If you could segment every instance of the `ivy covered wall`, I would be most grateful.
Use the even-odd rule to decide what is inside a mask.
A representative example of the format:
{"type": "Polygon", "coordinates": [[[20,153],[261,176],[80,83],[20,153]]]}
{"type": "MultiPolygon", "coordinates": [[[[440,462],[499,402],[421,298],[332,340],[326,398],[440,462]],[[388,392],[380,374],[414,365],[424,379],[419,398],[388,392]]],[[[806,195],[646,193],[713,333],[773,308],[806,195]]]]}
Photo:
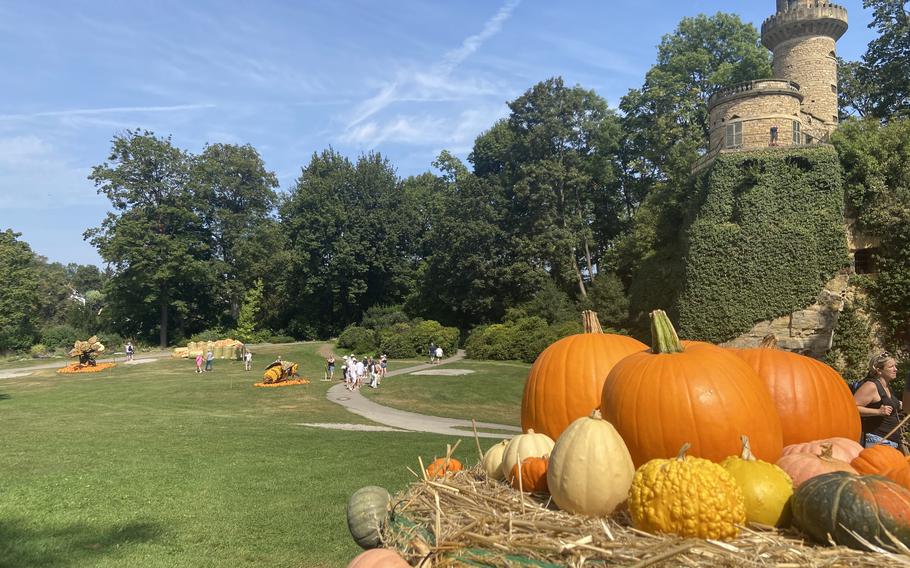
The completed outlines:
{"type": "Polygon", "coordinates": [[[783,315],[812,304],[825,282],[848,263],[843,206],[844,200],[842,176],[837,153],[829,146],[791,150],[773,149],[719,155],[713,165],[695,180],[696,197],[691,202],[688,226],[683,232],[683,283],[676,307],[681,337],[718,342],[729,340],[749,330],[755,323],[783,315]]]}

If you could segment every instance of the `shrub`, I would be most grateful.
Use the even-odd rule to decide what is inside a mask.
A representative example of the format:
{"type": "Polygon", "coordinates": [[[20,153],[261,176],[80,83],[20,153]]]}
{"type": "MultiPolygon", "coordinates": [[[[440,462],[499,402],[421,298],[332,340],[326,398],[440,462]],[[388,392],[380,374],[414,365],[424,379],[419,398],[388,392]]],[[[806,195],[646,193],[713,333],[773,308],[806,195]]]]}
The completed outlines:
{"type": "Polygon", "coordinates": [[[374,352],[377,347],[377,342],[375,333],[368,329],[354,325],[350,325],[339,335],[338,342],[338,346],[342,348],[351,350],[357,353],[361,353],[374,352]]]}
{"type": "Polygon", "coordinates": [[[34,358],[38,358],[43,356],[47,354],[47,348],[43,343],[38,343],[31,346],[30,351],[30,355],[34,358]]]}
{"type": "Polygon", "coordinates": [[[72,348],[75,342],[79,339],[87,339],[88,337],[80,337],[80,332],[70,325],[66,324],[59,324],[43,328],[41,335],[41,343],[48,348],[72,348]]]}
{"type": "Polygon", "coordinates": [[[407,323],[397,323],[386,329],[382,329],[377,332],[379,337],[379,351],[392,358],[413,358],[422,355],[423,350],[413,344],[410,334],[411,332],[411,325],[407,323]]]}
{"type": "Polygon", "coordinates": [[[432,320],[425,320],[413,325],[409,334],[410,340],[418,355],[422,355],[427,354],[427,348],[432,341],[436,346],[441,347],[446,355],[454,354],[458,348],[459,330],[453,327],[444,327],[439,322],[432,320]]]}
{"type": "Polygon", "coordinates": [[[293,337],[286,335],[282,335],[269,335],[267,341],[270,343],[279,344],[292,343],[296,341],[293,337]]]}
{"type": "Polygon", "coordinates": [[[472,331],[465,343],[465,347],[468,357],[475,359],[508,360],[519,360],[532,363],[546,347],[560,338],[582,331],[580,323],[576,321],[568,321],[548,326],[543,318],[532,316],[508,321],[504,323],[478,327],[472,331]]]}

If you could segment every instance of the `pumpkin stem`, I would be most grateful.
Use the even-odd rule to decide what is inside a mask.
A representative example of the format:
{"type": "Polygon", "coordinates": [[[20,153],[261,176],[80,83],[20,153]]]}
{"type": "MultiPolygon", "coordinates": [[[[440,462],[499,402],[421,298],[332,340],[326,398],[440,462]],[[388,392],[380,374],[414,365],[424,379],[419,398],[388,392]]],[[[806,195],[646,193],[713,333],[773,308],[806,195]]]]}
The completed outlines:
{"type": "Polygon", "coordinates": [[[826,443],[821,446],[822,449],[819,457],[823,459],[829,460],[833,459],[833,447],[831,443],[826,443]]]}
{"type": "Polygon", "coordinates": [[[604,333],[600,323],[596,312],[591,310],[586,310],[582,312],[584,331],[586,333],[604,333]]]}
{"type": "Polygon", "coordinates": [[[651,351],[656,354],[679,353],[684,351],[679,339],[677,333],[665,311],[661,310],[655,310],[650,313],[652,341],[651,351]]]}
{"type": "Polygon", "coordinates": [[[744,435],[741,435],[741,439],[743,448],[741,455],[741,459],[745,461],[756,461],[756,459],[752,453],[748,436],[744,435]]]}
{"type": "Polygon", "coordinates": [[[591,419],[602,420],[602,415],[600,410],[596,408],[595,408],[589,416],[591,419]]]}
{"type": "Polygon", "coordinates": [[[772,333],[765,336],[761,341],[759,346],[760,348],[775,349],[778,347],[778,342],[776,336],[772,333]]]}
{"type": "Polygon", "coordinates": [[[684,461],[686,452],[690,449],[691,445],[689,442],[685,442],[681,448],[678,454],[677,459],[680,461],[684,461]]]}

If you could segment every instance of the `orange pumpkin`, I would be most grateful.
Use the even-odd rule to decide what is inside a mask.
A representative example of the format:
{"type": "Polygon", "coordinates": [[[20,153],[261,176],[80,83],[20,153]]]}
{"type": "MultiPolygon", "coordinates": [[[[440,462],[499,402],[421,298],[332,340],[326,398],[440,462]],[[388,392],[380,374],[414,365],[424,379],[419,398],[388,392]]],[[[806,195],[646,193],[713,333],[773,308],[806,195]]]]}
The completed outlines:
{"type": "Polygon", "coordinates": [[[833,458],[850,463],[863,451],[864,447],[854,440],[845,438],[836,437],[797,444],[788,445],[783,448],[782,455],[787,455],[795,453],[810,453],[818,455],[823,450],[826,445],[830,445],[833,458]]]}
{"type": "Polygon", "coordinates": [[[804,482],[814,477],[827,473],[839,471],[856,474],[856,470],[847,462],[832,457],[832,445],[824,445],[820,453],[792,453],[781,457],[776,464],[790,476],[793,482],[793,487],[796,488],[804,482]]]}
{"type": "Polygon", "coordinates": [[[850,464],[859,474],[884,474],[885,471],[897,468],[908,468],[908,465],[903,454],[899,450],[884,444],[879,444],[864,449],[850,464]]]}
{"type": "Polygon", "coordinates": [[[718,462],[741,451],[741,434],[750,438],[753,455],[772,464],[780,457],[782,446],[781,426],[774,404],[763,382],[747,364],[727,350],[702,342],[681,343],[667,315],[661,310],[651,312],[652,350],[630,355],[615,365],[604,383],[601,406],[602,414],[617,430],[626,443],[636,468],[652,459],[674,458],[683,444],[692,441],[690,455],[718,462]]]}
{"type": "Polygon", "coordinates": [[[463,467],[460,461],[454,458],[437,458],[426,468],[427,478],[434,479],[444,477],[447,472],[461,471],[463,467]]]}
{"type": "Polygon", "coordinates": [[[547,474],[549,458],[545,457],[531,457],[523,459],[520,464],[513,466],[510,476],[510,482],[512,487],[527,492],[548,493],[547,474]]]}
{"type": "Polygon", "coordinates": [[[554,440],[576,419],[590,415],[599,405],[603,381],[615,364],[629,354],[646,350],[647,346],[631,337],[603,333],[595,313],[589,311],[584,313],[585,333],[572,335],[561,339],[548,346],[536,359],[526,380],[521,409],[522,431],[532,430],[545,434],[554,440]]]}
{"type": "Polygon", "coordinates": [[[827,365],[810,357],[776,348],[776,340],[773,335],[766,337],[759,348],[730,350],[749,364],[765,382],[780,416],[784,446],[831,437],[842,437],[855,440],[860,438],[861,430],[860,418],[855,401],[849,387],[839,373],[827,365]]]}

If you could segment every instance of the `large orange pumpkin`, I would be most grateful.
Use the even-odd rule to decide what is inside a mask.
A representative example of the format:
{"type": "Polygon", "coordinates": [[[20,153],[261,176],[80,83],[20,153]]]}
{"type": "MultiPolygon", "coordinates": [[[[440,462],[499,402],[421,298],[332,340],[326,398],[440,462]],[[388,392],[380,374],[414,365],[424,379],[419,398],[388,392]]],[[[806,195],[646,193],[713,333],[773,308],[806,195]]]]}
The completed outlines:
{"type": "Polygon", "coordinates": [[[727,350],[705,343],[691,341],[682,346],[666,313],[658,309],[651,313],[652,350],[630,355],[615,365],[604,383],[601,408],[604,418],[614,425],[626,443],[636,468],[652,459],[667,459],[677,455],[679,447],[691,441],[690,455],[718,462],[729,456],[740,454],[742,434],[750,438],[753,455],[772,464],[780,457],[782,448],[781,424],[773,402],[763,382],[747,364],[727,350]]]}
{"type": "Polygon", "coordinates": [[[583,314],[585,322],[585,333],[572,335],[561,339],[547,347],[536,359],[527,378],[522,400],[521,417],[523,431],[533,430],[545,434],[554,440],[576,419],[587,416],[599,406],[603,382],[614,365],[623,358],[633,353],[646,350],[647,346],[631,337],[603,333],[595,313],[588,311],[583,314]]]}
{"type": "Polygon", "coordinates": [[[861,430],[860,416],[850,389],[839,373],[827,365],[812,358],[776,348],[776,340],[773,335],[766,337],[760,348],[730,350],[748,363],[765,382],[780,416],[785,446],[793,444],[833,437],[842,437],[855,440],[860,438],[861,430]]]}

